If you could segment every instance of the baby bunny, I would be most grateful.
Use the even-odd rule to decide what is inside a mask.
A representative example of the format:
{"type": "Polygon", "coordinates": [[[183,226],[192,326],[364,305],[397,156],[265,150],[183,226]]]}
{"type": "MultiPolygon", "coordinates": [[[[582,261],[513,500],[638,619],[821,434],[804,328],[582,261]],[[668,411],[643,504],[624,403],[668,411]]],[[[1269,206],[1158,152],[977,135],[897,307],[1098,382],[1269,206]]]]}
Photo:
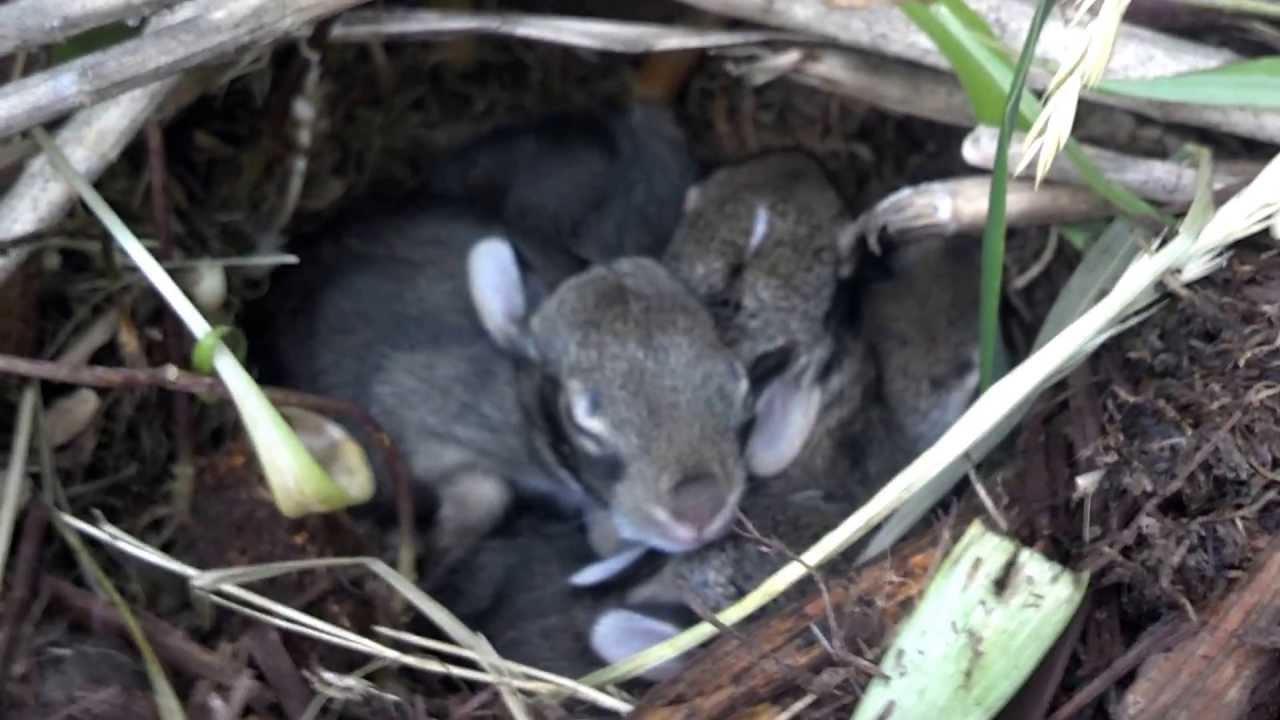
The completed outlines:
{"type": "Polygon", "coordinates": [[[785,348],[814,347],[826,333],[824,322],[837,283],[836,252],[839,237],[850,230],[850,221],[842,202],[817,161],[799,151],[777,151],[719,169],[687,192],[685,213],[664,256],[664,263],[711,305],[729,343],[747,363],[785,348]]]}
{"type": "Polygon", "coordinates": [[[778,397],[762,393],[757,400],[758,422],[773,423],[776,431],[760,437],[776,441],[773,446],[749,445],[747,459],[756,475],[775,475],[806,441],[821,400],[814,373],[829,352],[827,320],[837,285],[836,248],[851,226],[843,204],[820,165],[809,156],[793,150],[767,153],[741,163],[719,169],[687,193],[685,214],[664,257],[664,262],[711,306],[725,340],[749,369],[755,386],[762,389],[768,379],[773,393],[784,393],[786,406],[797,405],[807,411],[787,416],[797,421],[789,425],[774,422],[778,397]]]}
{"type": "Polygon", "coordinates": [[[657,256],[665,248],[680,217],[682,201],[697,172],[682,131],[668,108],[644,102],[603,110],[563,112],[525,123],[504,125],[481,135],[437,159],[425,189],[440,198],[471,203],[483,212],[495,216],[520,237],[534,267],[553,283],[590,263],[599,263],[627,255],[657,256]]]}
{"type": "MultiPolygon", "coordinates": [[[[751,533],[732,535],[690,554],[669,559],[660,574],[630,592],[627,601],[646,604],[685,603],[697,610],[715,612],[731,604],[836,525],[939,436],[964,409],[976,385],[976,246],[941,241],[919,244],[888,259],[891,277],[863,288],[859,323],[838,329],[834,353],[820,379],[824,404],[807,445],[781,474],[755,484],[741,503],[741,512],[753,527],[751,533]],[[884,322],[901,323],[886,333],[884,322]]],[[[603,612],[592,632],[592,647],[608,661],[621,660],[635,643],[629,621],[641,629],[634,607],[603,612]]],[[[823,569],[835,573],[850,571],[856,556],[847,551],[823,569]]],[[[789,595],[808,591],[799,584],[789,595]]]]}
{"type": "MultiPolygon", "coordinates": [[[[583,542],[581,522],[534,503],[524,503],[513,512],[510,520],[483,541],[433,589],[433,595],[491,643],[502,658],[569,677],[579,677],[603,665],[591,648],[589,634],[596,617],[607,607],[622,603],[627,589],[654,568],[638,566],[604,586],[587,589],[571,587],[562,580],[593,555],[583,542]]],[[[686,608],[668,603],[659,605],[639,605],[621,612],[633,624],[626,640],[637,651],[696,619],[686,608]]],[[[646,674],[649,679],[660,680],[669,676],[670,668],[658,667],[646,674]]]]}
{"type": "MultiPolygon", "coordinates": [[[[279,382],[351,400],[369,409],[401,446],[414,477],[432,488],[438,503],[431,542],[437,566],[460,555],[500,519],[514,492],[549,497],[572,509],[605,512],[622,539],[668,552],[689,551],[722,534],[733,516],[745,479],[739,435],[750,418],[748,376],[718,336],[710,315],[693,294],[654,259],[627,257],[586,269],[549,290],[536,275],[524,272],[504,227],[457,208],[441,207],[355,221],[336,228],[295,267],[284,272],[267,300],[275,327],[263,337],[274,348],[279,382]]],[[[752,437],[769,430],[759,425],[746,433],[752,437]]]]}

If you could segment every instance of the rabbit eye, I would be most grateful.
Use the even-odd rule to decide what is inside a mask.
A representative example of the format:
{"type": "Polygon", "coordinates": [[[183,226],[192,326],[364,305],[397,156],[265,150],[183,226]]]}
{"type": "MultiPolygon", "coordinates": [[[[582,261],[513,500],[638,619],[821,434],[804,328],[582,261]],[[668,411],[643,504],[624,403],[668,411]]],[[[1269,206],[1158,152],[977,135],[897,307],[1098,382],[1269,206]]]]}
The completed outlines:
{"type": "Polygon", "coordinates": [[[574,438],[586,451],[596,455],[603,455],[607,450],[608,438],[610,434],[607,424],[601,415],[601,401],[597,393],[575,381],[570,381],[565,384],[563,416],[574,438]]]}

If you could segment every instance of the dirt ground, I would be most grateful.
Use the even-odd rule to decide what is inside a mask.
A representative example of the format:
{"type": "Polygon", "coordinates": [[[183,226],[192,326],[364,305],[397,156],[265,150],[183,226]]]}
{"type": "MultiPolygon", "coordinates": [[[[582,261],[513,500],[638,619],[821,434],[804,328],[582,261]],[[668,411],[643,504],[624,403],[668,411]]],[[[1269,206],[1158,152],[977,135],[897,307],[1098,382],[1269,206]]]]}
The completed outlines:
{"type": "MultiPolygon", "coordinates": [[[[1081,704],[1077,718],[1110,718],[1141,661],[1173,643],[1171,625],[1214,614],[1268,557],[1280,516],[1280,250],[1258,243],[1244,247],[1210,278],[1182,290],[1146,321],[1117,338],[1043,398],[1004,449],[981,469],[1015,535],[1071,567],[1094,571],[1089,600],[1056,652],[1059,680],[1044,691],[1041,705],[1058,708],[1109,671],[1117,676],[1081,704]],[[1076,479],[1094,471],[1095,486],[1081,493],[1076,479]],[[1146,637],[1164,632],[1169,643],[1141,645],[1146,637]]],[[[399,192],[426,174],[428,153],[502,121],[625,97],[642,59],[581,52],[526,42],[480,41],[331,47],[325,54],[316,139],[304,197],[289,229],[315,228],[340,207],[399,192]]],[[[55,464],[70,512],[86,519],[99,512],[123,529],[198,568],[377,553],[383,542],[358,513],[283,522],[271,504],[232,411],[221,401],[137,386],[105,390],[93,423],[56,453],[55,464]],[[189,482],[174,467],[182,456],[191,458],[189,482]]],[[[857,578],[833,578],[828,599],[816,598],[742,632],[783,662],[748,678],[724,670],[741,651],[741,638],[716,643],[702,665],[717,669],[720,686],[693,673],[679,687],[655,688],[643,696],[652,717],[770,717],[807,693],[816,696],[801,717],[846,717],[867,677],[852,655],[875,662],[887,628],[909,608],[948,528],[981,511],[967,488],[945,505],[894,562],[857,578]],[[830,601],[839,610],[845,645],[839,653],[796,638],[830,601]],[[750,693],[725,690],[725,675],[750,693]]],[[[754,89],[739,83],[714,57],[703,57],[674,101],[700,161],[709,167],[771,148],[802,146],[823,160],[855,214],[904,184],[966,172],[958,151],[964,131],[885,113],[782,80],[754,89]]],[[[107,603],[86,590],[87,576],[40,512],[21,517],[10,576],[31,581],[11,583],[3,604],[5,703],[22,717],[105,718],[155,716],[142,668],[107,603]]],[[[184,254],[227,256],[251,251],[252,222],[276,201],[289,148],[286,111],[306,66],[285,47],[179,113],[163,128],[167,195],[180,222],[172,230],[184,254]]],[[[97,559],[164,644],[159,651],[183,698],[237,692],[258,717],[278,717],[310,698],[303,673],[358,671],[367,658],[316,641],[276,632],[234,613],[193,602],[181,579],[104,550],[97,559]]],[[[124,329],[93,360],[102,365],[153,367],[186,352],[155,305],[125,292],[138,281],[106,272],[96,249],[104,236],[80,209],[55,234],[71,241],[54,266],[38,255],[21,281],[1,289],[0,353],[50,357],[107,306],[120,310],[124,329]]],[[[368,677],[378,690],[331,703],[328,717],[497,717],[501,704],[484,688],[404,670],[381,670],[368,677]]],[[[269,596],[359,632],[404,618],[386,589],[360,572],[294,574],[254,585],[269,596]]],[[[150,210],[148,148],[140,138],[97,185],[142,236],[158,235],[150,210]]],[[[1029,287],[1011,293],[1005,334],[1020,353],[1079,257],[1065,242],[1048,268],[1029,287]]],[[[1034,263],[1047,232],[1017,231],[1010,242],[1010,274],[1034,263]]],[[[264,289],[262,280],[233,273],[229,313],[264,289]]],[[[6,378],[0,404],[0,436],[10,438],[19,383],[6,378]]],[[[47,383],[45,401],[67,395],[71,387],[47,383]]],[[[1275,648],[1274,627],[1254,633],[1275,648]]],[[[586,717],[570,707],[560,717],[586,717]]]]}

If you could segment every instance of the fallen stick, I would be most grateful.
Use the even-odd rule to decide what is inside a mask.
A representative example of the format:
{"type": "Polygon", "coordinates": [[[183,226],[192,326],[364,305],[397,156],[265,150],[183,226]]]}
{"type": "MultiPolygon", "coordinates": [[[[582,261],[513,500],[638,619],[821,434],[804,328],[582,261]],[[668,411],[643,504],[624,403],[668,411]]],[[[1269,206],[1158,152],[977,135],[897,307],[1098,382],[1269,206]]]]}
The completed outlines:
{"type": "Polygon", "coordinates": [[[730,64],[729,71],[753,85],[762,85],[782,75],[793,81],[830,93],[855,99],[889,111],[955,126],[972,127],[976,121],[972,107],[955,76],[934,69],[864,52],[823,48],[789,48],[775,52],[765,49],[749,49],[745,58],[730,64]]]}
{"type": "MultiPolygon", "coordinates": [[[[177,84],[177,78],[166,78],[125,93],[75,115],[58,130],[54,138],[74,168],[88,180],[93,181],[113,162],[165,100],[177,84]]],[[[30,158],[19,177],[0,200],[0,285],[4,285],[32,252],[33,244],[5,248],[9,242],[38,232],[59,221],[78,198],[77,194],[51,166],[42,154],[30,158]]],[[[143,37],[187,18],[201,7],[193,2],[152,19],[144,31],[143,37]]],[[[8,90],[0,86],[0,96],[8,90]]]]}
{"type": "Polygon", "coordinates": [[[330,38],[332,42],[364,43],[375,41],[410,41],[446,37],[461,34],[493,35],[545,42],[593,50],[626,53],[664,52],[737,46],[766,42],[815,42],[815,38],[805,34],[765,30],[724,30],[674,26],[652,23],[545,14],[502,12],[492,13],[405,9],[362,10],[346,14],[336,21],[330,38]]]}
{"type": "Polygon", "coordinates": [[[168,12],[181,14],[184,19],[177,22],[164,22],[165,12],[155,16],[162,26],[152,32],[62,64],[0,87],[0,137],[7,136],[153,81],[176,74],[194,66],[263,44],[358,4],[365,0],[193,0],[168,12]]]}
{"type": "MultiPolygon", "coordinates": [[[[855,223],[856,237],[865,237],[875,246],[876,239],[883,231],[900,241],[981,232],[987,220],[991,175],[976,175],[928,182],[900,189],[886,197],[859,217],[855,223]]],[[[1109,202],[1087,188],[1051,183],[1043,184],[1037,191],[1033,182],[1016,180],[1008,183],[1006,215],[1010,227],[1037,226],[1097,219],[1113,216],[1115,211],[1109,202]]]]}
{"type": "MultiPolygon", "coordinates": [[[[793,0],[784,3],[773,0],[680,0],[686,4],[715,13],[833,39],[850,47],[951,72],[950,65],[930,39],[892,3],[860,9],[841,8],[825,0],[793,0]]],[[[1236,53],[1125,23],[1121,28],[1105,77],[1109,79],[1154,77],[1210,69],[1243,59],[1236,53]]],[[[1096,92],[1085,94],[1085,99],[1124,109],[1165,122],[1187,124],[1274,143],[1280,143],[1280,111],[1156,102],[1096,92]]],[[[985,19],[1006,46],[1020,48],[1029,27],[1034,5],[1027,0],[971,0],[968,5],[985,19]]],[[[1069,51],[1063,14],[1051,14],[1038,45],[1037,61],[1049,61],[1048,68],[1034,63],[1028,82],[1041,89],[1069,51]]]]}
{"type": "MultiPolygon", "coordinates": [[[[31,379],[100,388],[138,388],[157,387],[172,391],[229,398],[229,394],[219,377],[185,372],[172,365],[150,368],[125,368],[68,364],[64,362],[25,358],[0,353],[0,375],[9,374],[31,379]]],[[[371,415],[355,404],[341,400],[287,389],[263,387],[264,392],[273,403],[312,410],[324,414],[347,419],[359,426],[382,453],[397,494],[397,502],[402,504],[401,522],[412,522],[412,496],[407,466],[393,439],[371,415]]]]}
{"type": "MultiPolygon", "coordinates": [[[[193,641],[181,630],[160,619],[138,610],[134,610],[150,642],[160,656],[169,664],[192,678],[206,678],[224,687],[230,687],[238,681],[244,668],[231,659],[222,657],[193,641]]],[[[105,629],[124,635],[125,623],[119,612],[107,601],[62,579],[47,575],[41,581],[53,599],[70,612],[80,625],[95,631],[105,629]]],[[[263,692],[264,688],[255,682],[254,692],[263,692]]]]}
{"type": "MultiPolygon", "coordinates": [[[[1147,199],[1184,209],[1189,205],[1195,192],[1196,168],[1190,163],[1136,156],[1088,145],[1081,145],[1081,149],[1092,159],[1104,176],[1147,199]]],[[[993,167],[998,129],[977,126],[963,141],[961,151],[966,163],[989,172],[993,167]]],[[[1264,168],[1264,163],[1249,161],[1215,161],[1213,182],[1215,191],[1237,188],[1253,179],[1264,168]]],[[[1075,185],[1085,185],[1073,163],[1054,163],[1046,179],[1075,185]]],[[[1018,167],[1023,157],[1023,133],[1015,133],[1009,149],[1009,168],[1018,167]]]]}
{"type": "Polygon", "coordinates": [[[61,41],[83,31],[122,20],[132,20],[176,4],[182,0],[14,0],[0,6],[0,56],[19,50],[61,41]]]}

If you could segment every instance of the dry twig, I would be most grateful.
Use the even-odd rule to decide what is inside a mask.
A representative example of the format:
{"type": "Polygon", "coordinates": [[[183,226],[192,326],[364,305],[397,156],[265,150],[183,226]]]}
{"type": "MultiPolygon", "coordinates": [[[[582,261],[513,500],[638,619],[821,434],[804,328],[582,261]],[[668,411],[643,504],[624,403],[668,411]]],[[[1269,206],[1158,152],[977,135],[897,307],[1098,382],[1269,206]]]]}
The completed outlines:
{"type": "Polygon", "coordinates": [[[454,12],[437,10],[385,9],[351,12],[336,21],[331,39],[335,42],[365,43],[375,41],[420,40],[464,34],[495,35],[557,44],[593,50],[626,53],[643,53],[727,47],[768,42],[814,42],[814,38],[803,34],[766,30],[720,30],[547,14],[454,12]]]}
{"type": "Polygon", "coordinates": [[[0,56],[19,50],[61,41],[77,33],[117,21],[137,18],[176,4],[181,0],[14,0],[0,6],[0,56]]]}
{"type": "MultiPolygon", "coordinates": [[[[856,220],[857,236],[868,238],[874,244],[881,231],[901,240],[981,232],[988,214],[990,175],[979,175],[935,181],[907,187],[889,195],[856,220]]],[[[1008,184],[1007,215],[1009,227],[1032,226],[1104,218],[1114,214],[1113,206],[1090,190],[1076,186],[1045,184],[1037,190],[1031,181],[1012,181],[1008,184]]]]}
{"type": "Polygon", "coordinates": [[[358,4],[364,0],[300,0],[284,3],[274,0],[195,0],[156,16],[157,30],[0,87],[0,138],[156,80],[169,77],[198,64],[266,43],[311,23],[358,4]]]}
{"type": "MultiPolygon", "coordinates": [[[[11,374],[33,379],[99,388],[154,387],[185,393],[229,397],[219,378],[185,372],[172,365],[141,369],[94,366],[77,367],[59,362],[32,359],[0,354],[0,374],[11,374]]],[[[363,430],[382,450],[399,494],[401,487],[408,488],[407,469],[393,441],[377,421],[364,410],[348,402],[287,389],[265,388],[266,393],[273,403],[304,408],[349,419],[361,426],[363,430]]],[[[405,491],[406,501],[411,502],[410,494],[405,491]]]]}
{"type": "MultiPolygon", "coordinates": [[[[1098,147],[1082,144],[1081,148],[1109,180],[1125,186],[1142,197],[1183,210],[1189,206],[1196,190],[1196,169],[1192,164],[1161,159],[1135,156],[1098,147]]],[[[988,171],[993,167],[997,132],[995,128],[977,127],[969,134],[962,145],[962,152],[966,163],[988,171]]],[[[1217,161],[1214,166],[1213,190],[1236,189],[1252,180],[1266,163],[1250,161],[1217,161]]],[[[1076,167],[1070,163],[1056,163],[1049,169],[1046,179],[1076,185],[1085,185],[1076,167]]],[[[1020,165],[1025,154],[1023,133],[1015,133],[1009,152],[1009,167],[1020,165]]]]}
{"type": "MultiPolygon", "coordinates": [[[[680,0],[704,10],[833,39],[851,47],[947,71],[951,68],[931,40],[893,4],[853,10],[822,0],[794,0],[782,4],[773,0],[680,0]]],[[[1128,24],[1122,27],[1108,70],[1107,78],[1142,78],[1209,69],[1241,60],[1236,53],[1128,24]]],[[[1274,143],[1280,142],[1280,111],[1205,106],[1149,101],[1099,93],[1086,93],[1085,97],[1099,103],[1126,109],[1161,121],[1197,126],[1274,143]]],[[[970,0],[969,6],[986,20],[1007,47],[1019,48],[1028,31],[1034,3],[1027,0],[970,0]]],[[[1065,23],[1061,16],[1051,16],[1038,46],[1038,59],[1050,61],[1054,67],[1066,60],[1065,23]]],[[[1050,76],[1046,68],[1033,66],[1029,81],[1036,88],[1045,88],[1050,76]]]]}

